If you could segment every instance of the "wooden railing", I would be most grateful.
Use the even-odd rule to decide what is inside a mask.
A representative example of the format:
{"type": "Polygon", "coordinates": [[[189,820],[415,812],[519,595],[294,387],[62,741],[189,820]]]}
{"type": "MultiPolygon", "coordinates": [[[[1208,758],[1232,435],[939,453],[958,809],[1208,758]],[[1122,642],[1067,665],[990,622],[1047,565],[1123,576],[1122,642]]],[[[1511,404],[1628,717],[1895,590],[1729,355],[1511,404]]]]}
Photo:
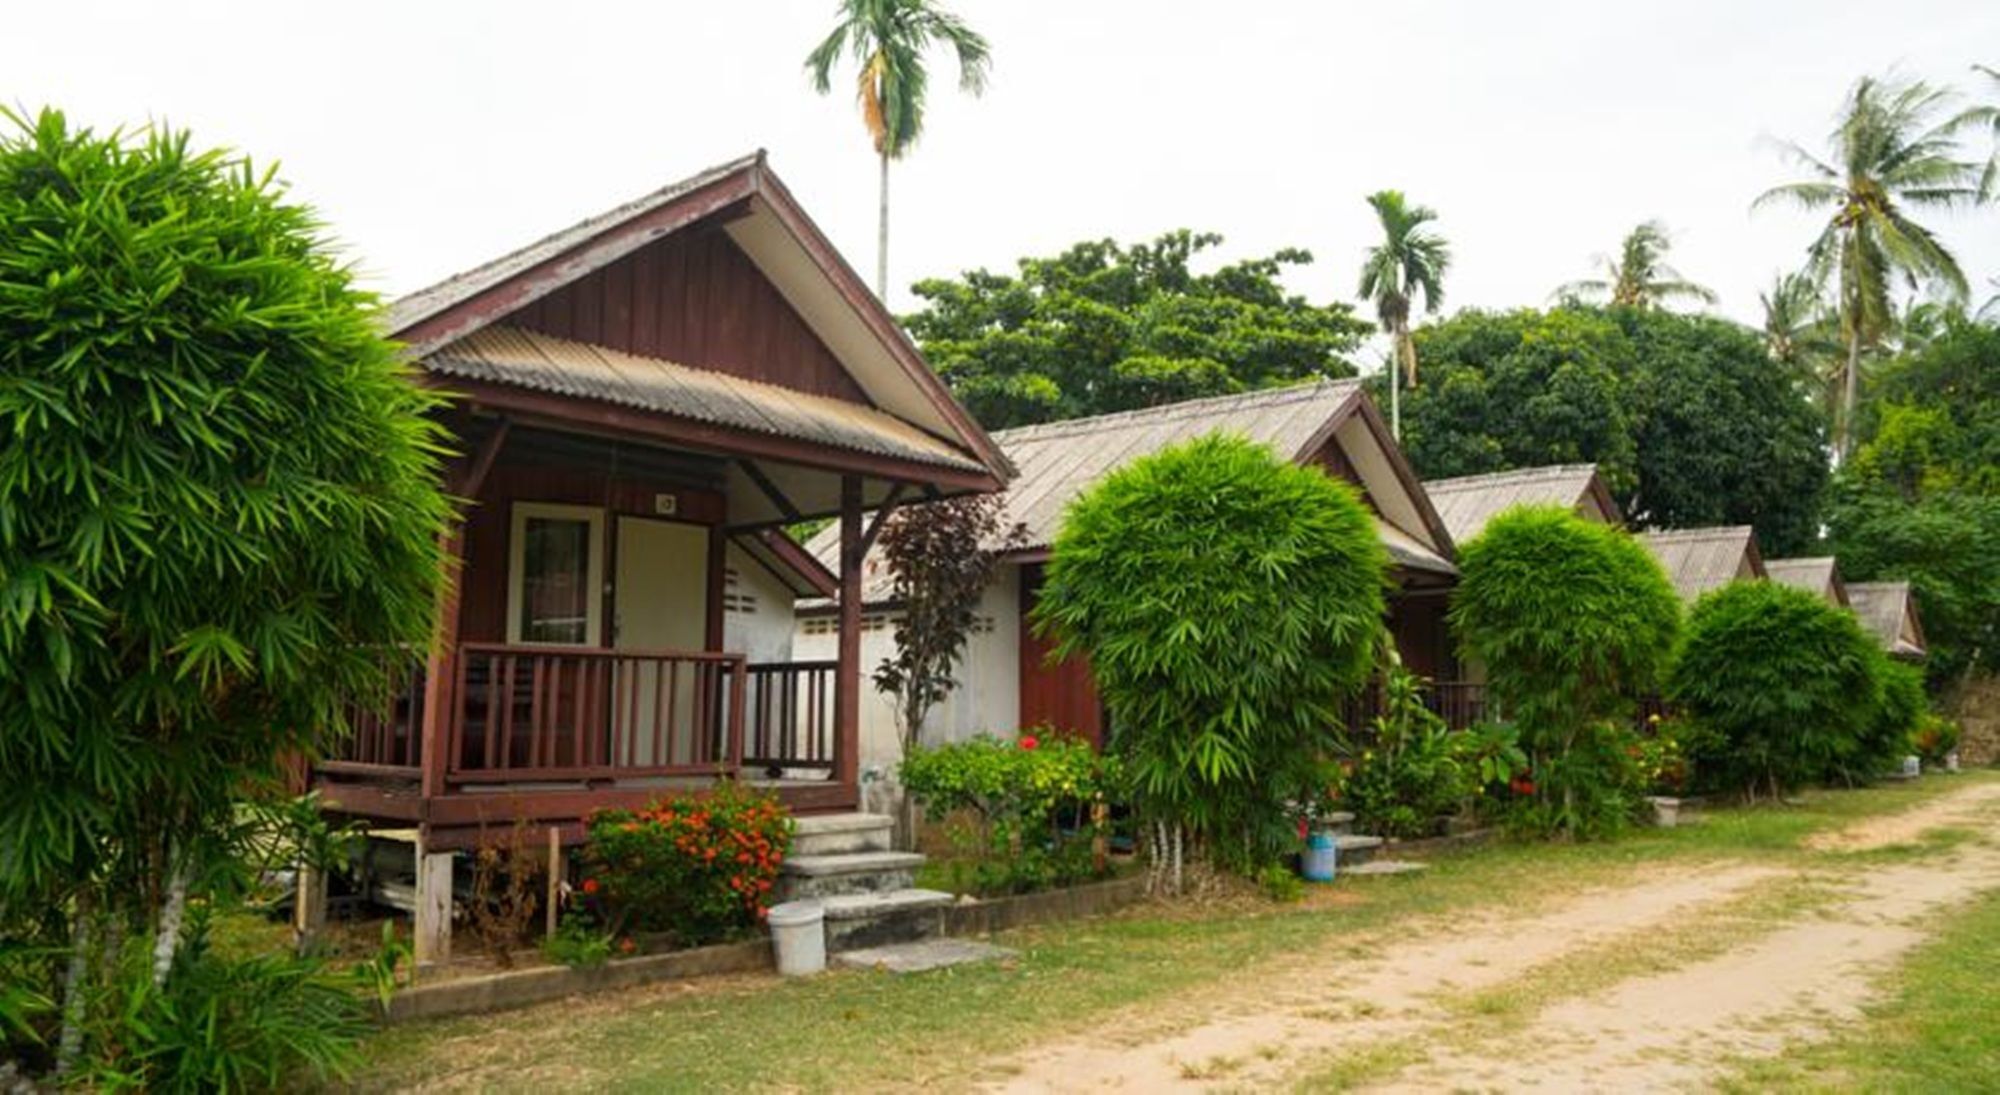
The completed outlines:
{"type": "Polygon", "coordinates": [[[474,643],[459,647],[447,780],[454,783],[610,779],[649,776],[712,775],[742,766],[746,668],[743,655],[715,652],[606,650],[474,643]]]}
{"type": "Polygon", "coordinates": [[[418,778],[422,761],[422,724],[426,671],[424,660],[413,655],[396,663],[391,692],[385,704],[350,705],[346,714],[350,733],[335,746],[331,754],[317,766],[324,771],[348,774],[418,778]]]}
{"type": "Polygon", "coordinates": [[[1425,705],[1445,722],[1450,730],[1463,730],[1471,727],[1486,719],[1488,703],[1485,684],[1461,681],[1435,681],[1426,685],[1424,691],[1425,705]]]}
{"type": "Polygon", "coordinates": [[[754,664],[748,667],[746,768],[771,772],[795,769],[834,771],[837,736],[834,731],[834,689],[837,661],[754,664]]]}

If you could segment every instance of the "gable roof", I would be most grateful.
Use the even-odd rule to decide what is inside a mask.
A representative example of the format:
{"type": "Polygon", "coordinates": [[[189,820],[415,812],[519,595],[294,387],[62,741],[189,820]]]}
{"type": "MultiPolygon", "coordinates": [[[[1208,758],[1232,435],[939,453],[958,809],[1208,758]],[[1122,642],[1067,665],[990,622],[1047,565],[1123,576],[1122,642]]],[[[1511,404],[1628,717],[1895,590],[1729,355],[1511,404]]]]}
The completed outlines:
{"type": "MultiPolygon", "coordinates": [[[[1000,449],[947,390],[885,308],[836,251],[772,171],[762,150],[704,171],[575,224],[393,302],[384,313],[388,330],[427,368],[439,352],[506,320],[512,313],[664,237],[701,225],[721,227],[842,365],[877,411],[933,436],[1003,482],[1012,471],[1000,449]]],[[[567,375],[578,398],[602,398],[587,379],[596,367],[578,359],[538,364],[538,376],[567,375]]],[[[708,372],[665,361],[658,364],[693,372],[708,372]]],[[[516,384],[518,373],[501,379],[516,384]]]]}
{"type": "Polygon", "coordinates": [[[1906,580],[1848,584],[1847,591],[1852,608],[1864,626],[1892,654],[1916,658],[1926,656],[1926,646],[1911,589],[1906,580]]]}
{"type": "Polygon", "coordinates": [[[1763,577],[1764,570],[1751,525],[1680,530],[1667,530],[1642,533],[1638,538],[1659,560],[1669,579],[1685,601],[1691,603],[1704,593],[1742,577],[1763,577]]]}
{"type": "Polygon", "coordinates": [[[1766,578],[1821,596],[1838,607],[1849,607],[1850,602],[1846,587],[1840,578],[1835,557],[1826,556],[1765,561],[1766,578]]]}
{"type": "Polygon", "coordinates": [[[1517,505],[1551,504],[1569,508],[1581,507],[1587,499],[1594,499],[1600,511],[1608,515],[1612,524],[1619,520],[1619,509],[1598,475],[1596,465],[1589,463],[1528,468],[1484,474],[1424,481],[1424,487],[1455,543],[1462,544],[1477,536],[1494,516],[1517,505]]]}

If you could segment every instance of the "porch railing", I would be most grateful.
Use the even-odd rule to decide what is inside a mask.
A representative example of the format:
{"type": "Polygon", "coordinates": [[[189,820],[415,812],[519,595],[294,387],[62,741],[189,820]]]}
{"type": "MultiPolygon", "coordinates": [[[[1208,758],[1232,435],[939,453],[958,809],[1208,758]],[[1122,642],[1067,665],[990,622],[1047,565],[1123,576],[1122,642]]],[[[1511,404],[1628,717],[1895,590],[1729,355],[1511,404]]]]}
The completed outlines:
{"type": "Polygon", "coordinates": [[[782,771],[790,768],[831,773],[835,767],[834,692],[837,661],[827,660],[786,663],[753,664],[748,667],[747,729],[748,739],[745,765],[752,770],[782,771]]]}
{"type": "Polygon", "coordinates": [[[390,695],[383,704],[349,704],[346,715],[350,732],[317,767],[324,771],[356,775],[419,778],[422,761],[422,725],[427,665],[422,658],[413,656],[396,663],[390,695]]]}
{"type": "Polygon", "coordinates": [[[613,650],[464,643],[459,651],[447,781],[462,784],[534,780],[577,780],[712,774],[742,765],[745,659],[739,653],[613,650]]]}

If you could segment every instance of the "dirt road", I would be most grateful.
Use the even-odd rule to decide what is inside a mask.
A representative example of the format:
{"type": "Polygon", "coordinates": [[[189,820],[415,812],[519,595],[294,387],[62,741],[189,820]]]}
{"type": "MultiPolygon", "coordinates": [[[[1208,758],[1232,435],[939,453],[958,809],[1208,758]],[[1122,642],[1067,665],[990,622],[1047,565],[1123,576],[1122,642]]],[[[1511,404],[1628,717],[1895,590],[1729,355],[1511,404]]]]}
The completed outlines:
{"type": "Polygon", "coordinates": [[[1570,895],[1553,911],[1424,926],[1369,954],[1299,959],[1246,973],[1225,989],[1174,1003],[989,1066],[990,1087],[1019,1092],[1349,1086],[1380,1090],[1684,1090],[1706,1086],[1744,1058],[1770,1055],[1857,1016],[1884,975],[1956,904],[2000,885],[2000,846],[1986,837],[2000,820],[2000,784],[1980,783],[1899,814],[1875,818],[1817,840],[1795,866],[1727,866],[1654,875],[1640,882],[1570,895]],[[1971,831],[1925,849],[1905,847],[1946,830],[1971,831]]]}

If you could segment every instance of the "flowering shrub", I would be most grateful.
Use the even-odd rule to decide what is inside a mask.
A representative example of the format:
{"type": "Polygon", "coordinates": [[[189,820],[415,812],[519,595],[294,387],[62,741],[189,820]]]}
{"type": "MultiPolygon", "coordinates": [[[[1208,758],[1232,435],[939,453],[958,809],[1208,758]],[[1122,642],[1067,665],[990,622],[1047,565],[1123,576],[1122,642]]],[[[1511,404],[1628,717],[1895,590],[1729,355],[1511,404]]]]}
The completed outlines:
{"type": "Polygon", "coordinates": [[[1646,735],[1626,747],[1636,763],[1639,779],[1649,794],[1671,796],[1686,794],[1692,784],[1693,768],[1690,756],[1695,751],[1701,736],[1694,727],[1679,719],[1666,718],[1656,713],[1648,718],[1646,735]]]}
{"type": "Polygon", "coordinates": [[[955,885],[980,893],[1024,892],[1093,877],[1099,870],[1090,846],[1105,824],[1103,807],[1116,791],[1120,769],[1115,758],[1101,756],[1080,739],[1030,731],[1011,741],[985,735],[964,742],[914,749],[901,765],[901,780],[906,789],[922,801],[930,818],[943,821],[954,851],[955,885]]]}
{"type": "Polygon", "coordinates": [[[1928,713],[1920,717],[1916,728],[1911,735],[1911,747],[1927,764],[1942,765],[1947,756],[1957,750],[1961,736],[1961,729],[1957,723],[1937,715],[1928,713]]]}
{"type": "Polygon", "coordinates": [[[614,936],[645,930],[668,933],[679,943],[693,945],[729,938],[759,924],[765,916],[791,832],[791,819],[774,797],[726,782],[709,794],[668,795],[642,811],[602,810],[588,818],[587,874],[578,888],[584,912],[614,936]]]}

